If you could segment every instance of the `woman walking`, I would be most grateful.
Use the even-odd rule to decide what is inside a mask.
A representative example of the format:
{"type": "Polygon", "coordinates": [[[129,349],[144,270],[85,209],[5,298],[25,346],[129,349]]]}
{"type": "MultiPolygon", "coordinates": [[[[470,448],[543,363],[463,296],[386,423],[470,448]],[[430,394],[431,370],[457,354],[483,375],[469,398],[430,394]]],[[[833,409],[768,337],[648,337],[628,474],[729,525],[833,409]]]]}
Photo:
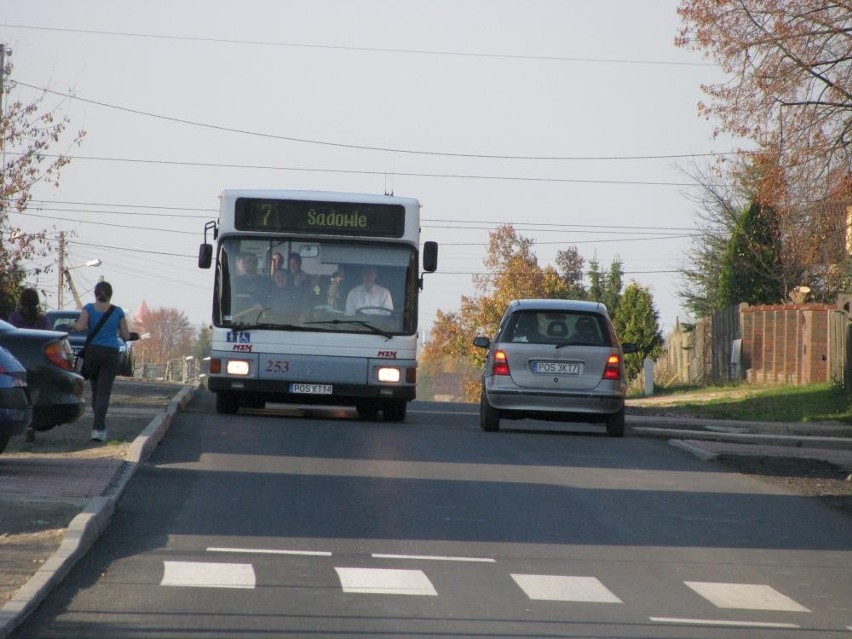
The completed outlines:
{"type": "Polygon", "coordinates": [[[96,302],[85,304],[78,319],[72,326],[71,331],[87,331],[88,335],[84,358],[86,370],[89,378],[92,394],[92,406],[94,415],[92,435],[92,440],[102,442],[106,440],[106,414],[108,410],[113,383],[118,372],[120,359],[118,335],[127,342],[134,338],[129,330],[124,312],[121,308],[110,304],[113,292],[111,285],[107,282],[101,281],[96,284],[94,291],[96,302]]]}
{"type": "MultiPolygon", "coordinates": [[[[9,315],[8,322],[16,327],[46,330],[50,329],[50,323],[48,319],[41,309],[39,296],[37,290],[33,288],[26,288],[21,291],[16,309],[9,315]]],[[[28,427],[25,432],[25,441],[30,443],[35,441],[35,432],[32,427],[28,427]]]]}

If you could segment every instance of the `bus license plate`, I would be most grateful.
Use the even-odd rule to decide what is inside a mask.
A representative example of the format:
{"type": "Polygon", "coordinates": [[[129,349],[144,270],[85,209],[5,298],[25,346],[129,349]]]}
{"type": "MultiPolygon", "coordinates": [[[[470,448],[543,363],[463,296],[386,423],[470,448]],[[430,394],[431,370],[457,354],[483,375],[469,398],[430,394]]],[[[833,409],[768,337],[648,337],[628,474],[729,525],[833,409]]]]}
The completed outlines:
{"type": "Polygon", "coordinates": [[[532,363],[532,373],[542,375],[580,375],[580,362],[560,362],[536,361],[532,363]]]}
{"type": "Polygon", "coordinates": [[[331,395],[333,391],[333,386],[329,384],[315,384],[293,383],[290,386],[290,393],[309,394],[331,395]]]}

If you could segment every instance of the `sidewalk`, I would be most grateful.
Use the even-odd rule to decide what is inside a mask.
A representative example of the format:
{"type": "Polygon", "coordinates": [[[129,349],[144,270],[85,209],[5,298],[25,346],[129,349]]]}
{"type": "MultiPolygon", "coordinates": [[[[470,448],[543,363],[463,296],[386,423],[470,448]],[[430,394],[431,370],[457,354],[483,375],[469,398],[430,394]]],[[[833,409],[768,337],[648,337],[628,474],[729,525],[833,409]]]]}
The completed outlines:
{"type": "Polygon", "coordinates": [[[36,443],[26,444],[22,437],[14,438],[0,458],[0,639],[7,637],[65,576],[78,559],[85,554],[109,523],[115,504],[138,465],[146,459],[168,429],[174,416],[192,399],[195,389],[176,384],[117,378],[108,415],[108,442],[104,444],[90,442],[92,415],[89,406],[84,417],[72,424],[65,424],[43,433],[36,433],[36,443]]]}
{"type": "MultiPolygon", "coordinates": [[[[0,639],[6,638],[31,613],[89,549],[109,523],[119,497],[138,465],[146,459],[166,432],[175,416],[192,398],[196,389],[175,384],[118,378],[108,416],[108,441],[106,445],[90,442],[91,410],[75,424],[67,424],[37,435],[35,444],[26,444],[22,438],[14,438],[0,458],[0,639]]],[[[628,436],[660,437],[705,460],[720,455],[792,456],[826,460],[852,473],[852,425],[823,424],[753,423],[676,418],[634,413],[628,407],[628,436]]]]}

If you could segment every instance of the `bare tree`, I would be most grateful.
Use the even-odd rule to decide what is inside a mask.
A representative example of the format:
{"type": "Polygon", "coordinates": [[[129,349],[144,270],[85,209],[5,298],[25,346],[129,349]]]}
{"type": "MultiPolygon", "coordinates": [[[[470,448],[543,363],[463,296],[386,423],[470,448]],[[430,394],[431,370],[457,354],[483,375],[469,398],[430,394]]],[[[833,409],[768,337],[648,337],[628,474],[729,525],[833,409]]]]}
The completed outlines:
{"type": "MultiPolygon", "coordinates": [[[[62,143],[70,119],[58,115],[56,110],[43,109],[43,95],[33,102],[11,101],[0,113],[0,148],[3,152],[0,174],[0,314],[5,317],[17,296],[17,292],[27,275],[26,266],[33,257],[48,253],[46,232],[26,233],[12,223],[9,216],[10,212],[25,213],[31,198],[31,189],[40,182],[58,186],[59,171],[71,160],[60,153],[49,160],[48,153],[55,145],[62,143]]],[[[4,79],[0,97],[9,96],[16,86],[10,79],[12,67],[8,65],[0,75],[4,79]]],[[[79,145],[85,133],[80,131],[70,139],[70,145],[79,145]]]]}
{"type": "Polygon", "coordinates": [[[764,201],[783,210],[822,202],[830,195],[846,197],[849,192],[837,194],[837,185],[845,183],[852,161],[852,13],[851,0],[682,0],[678,10],[683,23],[676,40],[677,45],[702,51],[731,76],[725,83],[701,86],[712,100],[699,105],[700,113],[719,122],[716,133],[724,132],[757,142],[759,154],[779,169],[773,180],[763,182],[770,192],[759,194],[764,201]]]}

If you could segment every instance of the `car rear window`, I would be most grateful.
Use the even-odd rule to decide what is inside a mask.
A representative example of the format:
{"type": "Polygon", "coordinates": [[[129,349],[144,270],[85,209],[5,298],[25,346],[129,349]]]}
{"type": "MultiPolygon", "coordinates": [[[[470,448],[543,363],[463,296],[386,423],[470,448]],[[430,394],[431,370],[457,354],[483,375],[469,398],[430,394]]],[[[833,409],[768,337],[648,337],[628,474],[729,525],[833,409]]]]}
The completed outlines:
{"type": "Polygon", "coordinates": [[[592,346],[611,346],[611,341],[606,319],[599,314],[575,312],[533,311],[519,311],[510,316],[498,341],[516,343],[545,344],[572,344],[592,346]]]}

